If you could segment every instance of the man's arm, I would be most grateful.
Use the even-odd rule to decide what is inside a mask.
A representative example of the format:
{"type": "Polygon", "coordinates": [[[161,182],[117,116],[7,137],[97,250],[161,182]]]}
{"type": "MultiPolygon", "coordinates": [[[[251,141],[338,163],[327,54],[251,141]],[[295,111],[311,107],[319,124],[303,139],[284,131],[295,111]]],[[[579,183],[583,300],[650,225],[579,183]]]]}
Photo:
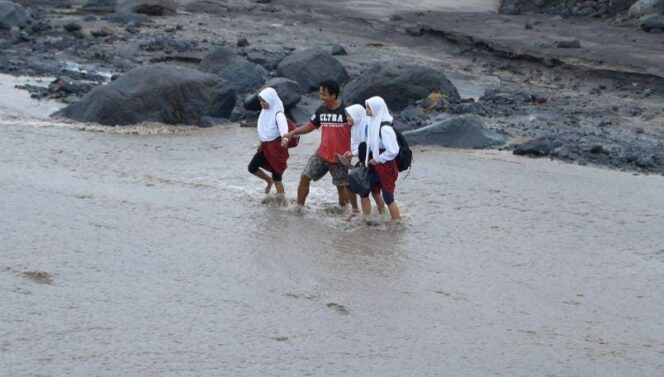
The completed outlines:
{"type": "Polygon", "coordinates": [[[297,127],[282,137],[281,145],[285,147],[288,143],[289,139],[293,138],[294,136],[299,135],[306,134],[311,132],[317,128],[312,122],[308,122],[308,123],[301,127],[297,127]]]}
{"type": "Polygon", "coordinates": [[[303,126],[299,127],[297,127],[293,130],[288,133],[287,137],[290,137],[309,133],[313,131],[317,128],[312,122],[309,122],[303,126]]]}

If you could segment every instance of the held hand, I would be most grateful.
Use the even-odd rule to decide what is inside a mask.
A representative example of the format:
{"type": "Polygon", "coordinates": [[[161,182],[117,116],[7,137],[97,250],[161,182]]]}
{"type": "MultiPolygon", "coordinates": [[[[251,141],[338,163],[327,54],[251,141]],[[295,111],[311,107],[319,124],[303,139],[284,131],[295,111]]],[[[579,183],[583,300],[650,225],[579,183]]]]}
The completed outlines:
{"type": "Polygon", "coordinates": [[[353,156],[351,151],[346,151],[343,155],[344,158],[348,160],[351,160],[353,156]]]}
{"type": "Polygon", "coordinates": [[[289,139],[288,135],[284,135],[281,140],[281,146],[283,147],[287,147],[289,139]]]}
{"type": "Polygon", "coordinates": [[[376,165],[378,164],[376,160],[375,159],[371,159],[369,162],[370,165],[376,165]]]}

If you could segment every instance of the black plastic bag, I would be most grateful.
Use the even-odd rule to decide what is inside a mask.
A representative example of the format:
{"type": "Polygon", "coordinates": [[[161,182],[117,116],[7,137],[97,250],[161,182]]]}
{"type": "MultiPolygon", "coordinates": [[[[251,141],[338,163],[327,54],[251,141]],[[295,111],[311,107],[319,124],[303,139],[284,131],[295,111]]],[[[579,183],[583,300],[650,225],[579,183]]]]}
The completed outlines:
{"type": "Polygon", "coordinates": [[[349,185],[348,187],[350,191],[363,197],[368,196],[371,191],[371,186],[369,178],[369,169],[365,167],[362,166],[351,169],[349,173],[349,185]]]}

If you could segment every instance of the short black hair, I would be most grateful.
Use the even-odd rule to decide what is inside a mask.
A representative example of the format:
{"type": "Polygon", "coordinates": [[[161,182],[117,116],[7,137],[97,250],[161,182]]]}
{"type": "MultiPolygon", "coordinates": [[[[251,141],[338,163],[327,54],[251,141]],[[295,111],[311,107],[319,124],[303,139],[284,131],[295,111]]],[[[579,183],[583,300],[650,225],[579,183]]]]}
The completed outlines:
{"type": "Polygon", "coordinates": [[[339,84],[336,80],[332,79],[326,79],[321,82],[320,87],[324,88],[327,90],[328,94],[333,95],[337,98],[338,98],[340,92],[340,88],[339,84]]]}

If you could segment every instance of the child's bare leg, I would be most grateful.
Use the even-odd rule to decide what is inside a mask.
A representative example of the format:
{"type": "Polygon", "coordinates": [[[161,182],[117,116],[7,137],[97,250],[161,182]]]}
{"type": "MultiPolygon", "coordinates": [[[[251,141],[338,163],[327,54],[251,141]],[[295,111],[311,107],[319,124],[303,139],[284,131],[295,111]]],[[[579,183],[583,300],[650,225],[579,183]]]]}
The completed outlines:
{"type": "Polygon", "coordinates": [[[280,181],[274,181],[275,189],[276,187],[276,192],[279,194],[283,194],[284,192],[284,187],[282,182],[280,181]]]}
{"type": "Polygon", "coordinates": [[[266,182],[266,184],[265,193],[268,194],[271,190],[273,183],[273,182],[272,178],[265,173],[262,169],[258,169],[255,173],[251,173],[266,182]]]}
{"type": "Polygon", "coordinates": [[[371,205],[370,201],[368,197],[362,197],[361,199],[361,203],[362,211],[364,215],[369,215],[371,212],[371,205]]]}
{"type": "Polygon", "coordinates": [[[385,203],[383,198],[380,192],[372,192],[372,195],[377,206],[377,207],[379,214],[383,214],[385,210],[385,203]]]}
{"type": "Polygon", "coordinates": [[[387,206],[392,220],[400,220],[401,218],[399,209],[396,203],[397,202],[394,202],[387,206]]]}
{"type": "Polygon", "coordinates": [[[348,221],[352,220],[359,212],[357,200],[357,195],[352,192],[346,188],[348,197],[349,200],[352,208],[352,211],[346,216],[345,220],[348,221]]]}

